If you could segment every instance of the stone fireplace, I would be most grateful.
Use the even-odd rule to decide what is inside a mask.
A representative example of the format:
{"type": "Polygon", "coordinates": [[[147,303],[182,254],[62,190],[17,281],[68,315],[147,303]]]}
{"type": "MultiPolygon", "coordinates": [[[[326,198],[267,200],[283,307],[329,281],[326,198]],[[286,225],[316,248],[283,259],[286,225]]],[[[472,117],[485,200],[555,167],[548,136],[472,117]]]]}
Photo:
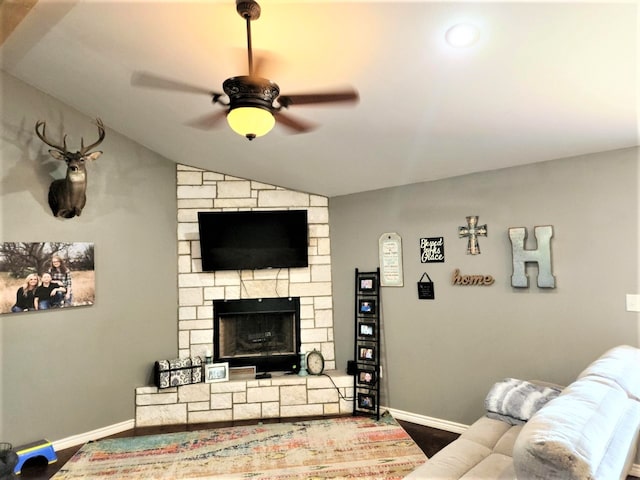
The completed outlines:
{"type": "Polygon", "coordinates": [[[179,297],[178,320],[178,357],[205,356],[206,351],[214,352],[214,302],[274,298],[299,298],[300,320],[300,351],[307,352],[316,349],[323,353],[326,370],[336,369],[334,352],[331,265],[328,208],[328,199],[321,196],[287,190],[279,187],[185,166],[177,165],[178,241],[178,289],[179,297]],[[197,214],[202,211],[276,210],[278,209],[307,210],[308,226],[308,267],[253,270],[202,272],[197,214]]]}
{"type": "MultiPolygon", "coordinates": [[[[213,305],[225,301],[298,298],[299,302],[299,352],[321,351],[325,359],[325,370],[332,378],[294,375],[274,375],[269,379],[232,379],[228,382],[189,385],[160,390],[155,387],[140,387],[136,389],[136,425],[140,426],[182,423],[194,423],[293,416],[327,415],[352,412],[352,400],[345,400],[353,395],[353,377],[336,370],[333,330],[333,314],[328,202],[326,197],[288,190],[275,186],[178,164],[177,168],[178,306],[178,357],[204,356],[207,351],[214,351],[214,336],[221,333],[215,325],[213,305]],[[308,217],[308,267],[257,270],[202,272],[197,215],[199,211],[255,210],[306,209],[308,217]]],[[[244,338],[244,342],[266,343],[270,340],[266,334],[254,332],[244,338]]]]}
{"type": "Polygon", "coordinates": [[[230,367],[255,366],[258,373],[277,371],[292,372],[297,370],[300,347],[300,299],[296,297],[291,298],[240,299],[236,300],[219,300],[213,302],[214,316],[213,362],[229,362],[230,367]]]}

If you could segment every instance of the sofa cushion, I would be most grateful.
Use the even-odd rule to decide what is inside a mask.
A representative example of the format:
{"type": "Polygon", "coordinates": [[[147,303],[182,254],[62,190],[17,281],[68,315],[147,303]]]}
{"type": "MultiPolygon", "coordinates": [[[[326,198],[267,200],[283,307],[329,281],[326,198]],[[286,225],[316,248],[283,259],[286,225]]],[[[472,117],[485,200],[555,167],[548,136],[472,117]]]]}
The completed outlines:
{"type": "Polygon", "coordinates": [[[424,464],[405,477],[405,480],[412,479],[421,479],[456,480],[461,478],[478,464],[485,460],[491,454],[491,450],[484,446],[475,442],[463,438],[459,438],[438,452],[424,464]]]}
{"type": "Polygon", "coordinates": [[[463,480],[485,480],[489,479],[494,480],[515,480],[515,476],[512,457],[510,456],[497,453],[493,453],[479,463],[460,478],[463,480]]]}
{"type": "Polygon", "coordinates": [[[514,445],[513,457],[515,471],[518,477],[529,480],[587,480],[624,478],[626,465],[635,433],[640,425],[640,404],[629,398],[623,390],[585,376],[569,385],[558,398],[553,400],[535,414],[524,426],[514,445]]]}
{"type": "Polygon", "coordinates": [[[512,426],[504,422],[485,417],[481,417],[464,432],[458,439],[446,446],[424,464],[404,479],[470,480],[475,479],[515,479],[513,464],[509,453],[512,449],[512,444],[521,428],[520,426],[512,426]]]}
{"type": "Polygon", "coordinates": [[[513,448],[516,440],[522,428],[521,424],[518,426],[514,426],[506,431],[502,437],[496,443],[493,449],[493,452],[497,453],[511,457],[513,456],[513,448]]]}
{"type": "Polygon", "coordinates": [[[460,437],[484,446],[491,450],[499,443],[501,438],[513,427],[507,423],[485,417],[481,417],[462,433],[460,437]]]}
{"type": "Polygon", "coordinates": [[[577,377],[582,378],[589,376],[593,376],[602,379],[609,380],[614,382],[627,392],[630,397],[640,401],[640,375],[637,374],[640,370],[640,349],[626,345],[623,345],[612,348],[591,364],[577,377]]]}

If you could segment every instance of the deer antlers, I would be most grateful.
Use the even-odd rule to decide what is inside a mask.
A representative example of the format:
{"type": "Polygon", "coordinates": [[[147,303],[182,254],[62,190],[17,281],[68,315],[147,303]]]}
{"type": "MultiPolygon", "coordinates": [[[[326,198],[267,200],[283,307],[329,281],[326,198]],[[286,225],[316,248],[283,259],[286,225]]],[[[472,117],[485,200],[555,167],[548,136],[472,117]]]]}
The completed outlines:
{"type": "MultiPolygon", "coordinates": [[[[56,144],[47,139],[46,134],[46,122],[42,121],[38,121],[36,124],[35,129],[37,135],[43,142],[63,154],[68,153],[66,142],[66,133],[63,137],[63,144],[61,145],[56,144]],[[42,132],[39,132],[41,128],[42,132]]],[[[89,151],[97,146],[104,140],[106,132],[102,120],[97,117],[96,122],[98,127],[99,137],[97,141],[85,147],[83,138],[81,138],[81,149],[77,152],[83,156],[89,152],[89,151]]]]}

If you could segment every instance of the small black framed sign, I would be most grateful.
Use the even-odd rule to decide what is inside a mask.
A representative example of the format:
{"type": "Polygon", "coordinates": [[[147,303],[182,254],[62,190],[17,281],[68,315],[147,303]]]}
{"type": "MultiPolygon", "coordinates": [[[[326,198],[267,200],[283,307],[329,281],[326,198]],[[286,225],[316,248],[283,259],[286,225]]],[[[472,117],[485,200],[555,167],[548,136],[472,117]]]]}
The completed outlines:
{"type": "Polygon", "coordinates": [[[435,298],[434,285],[431,279],[425,271],[420,279],[417,283],[418,293],[418,299],[427,299],[431,300],[435,298]]]}
{"type": "Polygon", "coordinates": [[[444,244],[444,237],[429,237],[425,238],[420,238],[420,245],[421,263],[433,263],[437,262],[442,263],[445,261],[444,244]]]}

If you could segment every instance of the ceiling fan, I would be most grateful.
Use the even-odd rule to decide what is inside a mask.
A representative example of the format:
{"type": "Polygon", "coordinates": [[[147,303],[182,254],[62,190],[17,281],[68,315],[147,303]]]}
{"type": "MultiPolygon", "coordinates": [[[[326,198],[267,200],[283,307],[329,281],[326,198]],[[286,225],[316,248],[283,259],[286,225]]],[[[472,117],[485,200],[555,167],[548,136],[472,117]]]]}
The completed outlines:
{"type": "Polygon", "coordinates": [[[191,126],[206,129],[215,127],[225,116],[229,125],[234,131],[250,140],[268,133],[276,122],[296,133],[303,133],[314,129],[312,124],[292,117],[282,111],[293,105],[315,104],[345,102],[356,102],[360,98],[354,89],[347,89],[330,92],[289,95],[280,95],[280,88],[276,83],[259,75],[258,68],[255,68],[252,49],[251,22],[259,18],[261,11],[259,4],[253,0],[236,0],[236,11],[246,22],[248,65],[248,75],[231,77],[224,81],[222,87],[224,93],[213,91],[156,75],[146,72],[135,72],[131,81],[132,85],[144,87],[195,93],[204,93],[210,95],[213,103],[223,106],[224,110],[212,113],[190,123],[191,126]]]}

